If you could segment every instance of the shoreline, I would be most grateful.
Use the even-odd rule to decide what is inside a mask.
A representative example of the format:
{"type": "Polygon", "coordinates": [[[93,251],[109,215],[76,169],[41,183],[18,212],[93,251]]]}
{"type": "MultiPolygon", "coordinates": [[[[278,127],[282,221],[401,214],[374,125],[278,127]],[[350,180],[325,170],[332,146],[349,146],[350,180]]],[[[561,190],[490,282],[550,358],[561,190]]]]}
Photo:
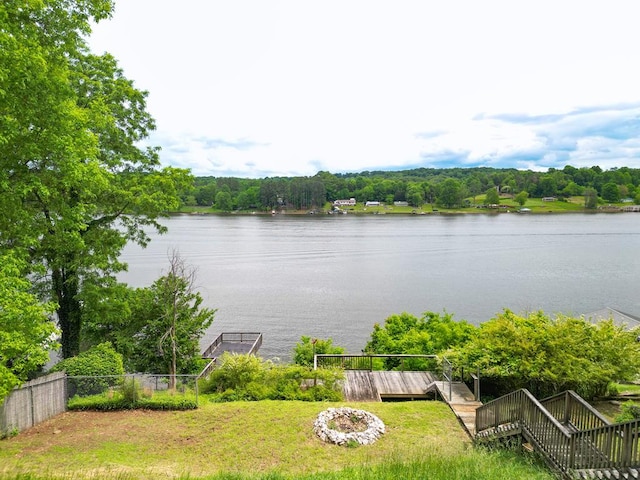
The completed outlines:
{"type": "Polygon", "coordinates": [[[168,212],[168,216],[181,215],[205,215],[228,216],[330,216],[351,215],[362,216],[373,215],[436,216],[473,215],[499,215],[508,214],[531,215],[578,214],[594,215],[601,214],[640,213],[632,211],[625,211],[621,208],[603,208],[594,210],[580,209],[533,209],[523,212],[516,209],[482,209],[478,208],[460,209],[439,209],[435,211],[396,211],[392,209],[386,210],[350,210],[343,213],[335,213],[328,211],[293,210],[285,209],[274,212],[268,211],[237,211],[225,212],[212,210],[209,208],[174,211],[168,212]]]}

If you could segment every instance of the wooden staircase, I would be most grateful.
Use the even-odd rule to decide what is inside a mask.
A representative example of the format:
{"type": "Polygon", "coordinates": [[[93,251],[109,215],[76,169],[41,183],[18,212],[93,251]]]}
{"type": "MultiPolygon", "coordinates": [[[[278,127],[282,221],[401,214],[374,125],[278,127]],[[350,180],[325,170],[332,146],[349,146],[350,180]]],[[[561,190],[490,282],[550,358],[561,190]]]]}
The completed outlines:
{"type": "Polygon", "coordinates": [[[483,405],[476,410],[476,427],[475,442],[483,444],[517,436],[527,442],[544,458],[548,465],[566,479],[640,479],[640,447],[639,442],[640,420],[614,424],[609,421],[574,392],[568,391],[540,401],[536,399],[526,389],[522,389],[483,405]]]}

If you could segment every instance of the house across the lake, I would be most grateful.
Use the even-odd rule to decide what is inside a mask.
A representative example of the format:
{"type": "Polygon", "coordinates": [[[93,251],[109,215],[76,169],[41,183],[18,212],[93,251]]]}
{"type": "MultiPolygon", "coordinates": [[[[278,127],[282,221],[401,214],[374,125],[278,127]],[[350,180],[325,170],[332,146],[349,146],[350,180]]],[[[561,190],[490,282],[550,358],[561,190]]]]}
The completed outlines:
{"type": "Polygon", "coordinates": [[[356,204],[356,200],[355,198],[351,198],[347,200],[345,199],[339,199],[334,201],[333,204],[335,206],[355,206],[356,204]]]}

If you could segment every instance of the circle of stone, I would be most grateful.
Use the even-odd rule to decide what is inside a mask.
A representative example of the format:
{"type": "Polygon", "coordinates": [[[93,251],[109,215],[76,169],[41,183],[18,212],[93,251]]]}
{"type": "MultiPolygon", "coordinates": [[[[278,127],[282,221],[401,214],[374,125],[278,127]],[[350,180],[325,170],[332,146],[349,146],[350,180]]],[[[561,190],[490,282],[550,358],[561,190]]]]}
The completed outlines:
{"type": "Polygon", "coordinates": [[[345,445],[350,441],[354,441],[362,445],[366,445],[374,443],[381,435],[385,433],[385,425],[378,417],[366,411],[347,407],[342,407],[338,408],[330,408],[320,413],[314,423],[314,431],[323,441],[333,443],[339,445],[345,445]],[[331,421],[340,417],[355,418],[366,423],[367,427],[364,431],[347,433],[332,429],[328,426],[331,421]]]}

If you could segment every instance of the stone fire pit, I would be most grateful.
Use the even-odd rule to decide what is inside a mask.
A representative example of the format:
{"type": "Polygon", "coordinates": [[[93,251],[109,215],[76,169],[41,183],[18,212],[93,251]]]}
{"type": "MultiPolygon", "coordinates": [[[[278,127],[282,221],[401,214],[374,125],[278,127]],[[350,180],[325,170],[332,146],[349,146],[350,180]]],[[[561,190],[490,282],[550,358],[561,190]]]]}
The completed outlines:
{"type": "Polygon", "coordinates": [[[314,432],[324,441],[340,445],[345,445],[351,442],[356,442],[362,445],[366,445],[374,443],[381,435],[385,433],[385,425],[378,417],[366,411],[345,407],[338,408],[330,408],[320,413],[314,423],[314,432]]]}

